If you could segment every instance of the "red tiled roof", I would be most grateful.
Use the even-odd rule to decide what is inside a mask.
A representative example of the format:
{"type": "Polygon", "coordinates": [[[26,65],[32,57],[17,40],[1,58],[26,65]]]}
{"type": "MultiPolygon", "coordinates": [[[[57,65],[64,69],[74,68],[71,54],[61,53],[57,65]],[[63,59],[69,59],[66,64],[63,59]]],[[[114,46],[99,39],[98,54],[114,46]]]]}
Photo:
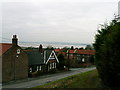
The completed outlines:
{"type": "Polygon", "coordinates": [[[69,50],[69,53],[73,54],[74,52],[75,54],[75,50],[69,50]]]}
{"type": "Polygon", "coordinates": [[[55,52],[58,52],[62,49],[54,49],[55,52]]]}
{"type": "Polygon", "coordinates": [[[6,51],[12,47],[12,44],[6,43],[0,43],[0,56],[6,52],[6,51]]]}
{"type": "Polygon", "coordinates": [[[80,54],[84,54],[95,55],[95,50],[77,50],[76,53],[80,54]]]}
{"type": "Polygon", "coordinates": [[[58,52],[58,55],[61,54],[65,56],[66,54],[66,52],[58,52]]]}

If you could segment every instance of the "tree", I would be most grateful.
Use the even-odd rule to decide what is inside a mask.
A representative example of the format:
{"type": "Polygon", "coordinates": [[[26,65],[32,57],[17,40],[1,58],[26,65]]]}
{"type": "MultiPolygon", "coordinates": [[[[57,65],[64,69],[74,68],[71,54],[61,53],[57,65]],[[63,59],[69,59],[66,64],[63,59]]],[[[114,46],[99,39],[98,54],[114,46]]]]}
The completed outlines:
{"type": "Polygon", "coordinates": [[[67,52],[67,50],[71,49],[68,47],[63,47],[62,50],[63,48],[63,52],[67,52]]]}
{"type": "Polygon", "coordinates": [[[53,50],[54,48],[50,45],[48,45],[46,49],[47,50],[53,50]]]}
{"type": "Polygon", "coordinates": [[[105,85],[111,88],[114,87],[119,87],[120,85],[120,39],[119,41],[120,37],[120,23],[116,21],[118,20],[113,20],[110,24],[109,26],[108,24],[102,25],[102,27],[99,31],[98,29],[98,34],[96,35],[95,40],[94,47],[96,51],[95,60],[96,66],[102,81],[104,84],[105,85]]]}
{"type": "Polygon", "coordinates": [[[58,56],[59,64],[59,69],[62,70],[64,69],[65,63],[65,59],[63,54],[59,54],[58,56]]]}
{"type": "Polygon", "coordinates": [[[85,50],[92,50],[94,48],[90,45],[86,45],[85,50]]]}
{"type": "Polygon", "coordinates": [[[71,50],[74,50],[74,48],[75,47],[71,46],[71,50]]]}

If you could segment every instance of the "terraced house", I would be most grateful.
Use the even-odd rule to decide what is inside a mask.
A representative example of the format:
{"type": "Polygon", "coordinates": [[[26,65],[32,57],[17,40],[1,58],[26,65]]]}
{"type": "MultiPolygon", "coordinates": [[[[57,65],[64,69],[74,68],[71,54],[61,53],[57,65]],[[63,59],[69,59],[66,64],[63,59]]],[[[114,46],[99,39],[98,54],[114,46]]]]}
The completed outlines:
{"type": "Polygon", "coordinates": [[[74,50],[68,50],[67,53],[67,57],[70,61],[72,67],[76,67],[77,65],[77,67],[82,66],[86,66],[90,65],[93,61],[92,62],[93,58],[94,60],[95,50],[88,50],[80,49],[76,49],[74,50]]]}
{"type": "Polygon", "coordinates": [[[70,64],[70,67],[78,67],[85,66],[85,67],[95,62],[94,61],[95,50],[91,50],[79,49],[69,49],[65,52],[64,50],[60,49],[55,49],[54,51],[56,52],[59,57],[59,54],[62,54],[66,60],[68,60],[70,64]]]}

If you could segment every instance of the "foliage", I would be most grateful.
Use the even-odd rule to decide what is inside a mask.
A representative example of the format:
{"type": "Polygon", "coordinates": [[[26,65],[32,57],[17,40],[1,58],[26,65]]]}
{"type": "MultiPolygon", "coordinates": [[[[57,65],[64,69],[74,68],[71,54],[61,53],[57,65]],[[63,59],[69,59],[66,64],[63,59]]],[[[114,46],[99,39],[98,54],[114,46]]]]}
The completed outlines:
{"type": "Polygon", "coordinates": [[[74,48],[75,47],[71,46],[71,50],[74,50],[74,48]]]}
{"type": "Polygon", "coordinates": [[[63,54],[59,54],[58,57],[59,63],[59,67],[58,68],[62,70],[63,68],[64,70],[65,62],[65,58],[63,54]]]}
{"type": "Polygon", "coordinates": [[[26,47],[25,50],[31,50],[36,49],[38,48],[32,47],[26,47]]]}
{"type": "Polygon", "coordinates": [[[46,49],[47,50],[54,50],[54,48],[50,45],[48,45],[46,49]]]}
{"type": "Polygon", "coordinates": [[[116,21],[118,20],[113,20],[110,24],[109,26],[108,24],[102,25],[102,26],[101,30],[98,30],[98,33],[95,38],[94,49],[95,47],[96,53],[95,58],[96,58],[95,62],[100,76],[104,84],[110,87],[110,88],[113,87],[119,87],[120,85],[120,39],[119,41],[120,37],[120,23],[116,21]]]}
{"type": "Polygon", "coordinates": [[[90,57],[90,63],[94,64],[94,55],[93,55],[91,56],[90,57]]]}
{"type": "Polygon", "coordinates": [[[90,45],[86,45],[85,50],[93,50],[93,47],[90,45]]]}
{"type": "Polygon", "coordinates": [[[67,52],[67,50],[71,49],[68,47],[63,47],[62,50],[63,48],[63,52],[67,52]]]}

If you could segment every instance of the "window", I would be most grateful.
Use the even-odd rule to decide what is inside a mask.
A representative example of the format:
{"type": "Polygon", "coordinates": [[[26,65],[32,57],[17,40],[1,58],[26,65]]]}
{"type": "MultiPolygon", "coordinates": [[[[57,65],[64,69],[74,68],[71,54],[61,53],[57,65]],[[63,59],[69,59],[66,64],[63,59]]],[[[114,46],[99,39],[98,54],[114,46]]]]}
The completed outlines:
{"type": "Polygon", "coordinates": [[[77,56],[82,56],[79,54],[77,54],[77,56]]]}
{"type": "Polygon", "coordinates": [[[17,49],[17,54],[20,54],[20,49],[17,49]]]}
{"type": "Polygon", "coordinates": [[[82,62],[85,62],[85,60],[86,59],[82,58],[82,62]]]}
{"type": "Polygon", "coordinates": [[[41,72],[41,66],[40,64],[39,69],[41,72]]]}
{"type": "Polygon", "coordinates": [[[37,71],[39,71],[39,67],[37,65],[37,71]]]}
{"type": "Polygon", "coordinates": [[[50,65],[50,70],[51,68],[51,63],[50,65]]]}
{"type": "Polygon", "coordinates": [[[55,65],[53,61],[53,67],[54,69],[55,67],[54,64],[55,65]]]}
{"type": "Polygon", "coordinates": [[[77,56],[77,60],[80,60],[79,56],[78,58],[77,56]]]}
{"type": "Polygon", "coordinates": [[[29,72],[32,72],[32,68],[28,69],[31,71],[29,72]]]}
{"type": "Polygon", "coordinates": [[[50,59],[55,59],[54,54],[53,52],[52,55],[51,54],[50,59]]]}

